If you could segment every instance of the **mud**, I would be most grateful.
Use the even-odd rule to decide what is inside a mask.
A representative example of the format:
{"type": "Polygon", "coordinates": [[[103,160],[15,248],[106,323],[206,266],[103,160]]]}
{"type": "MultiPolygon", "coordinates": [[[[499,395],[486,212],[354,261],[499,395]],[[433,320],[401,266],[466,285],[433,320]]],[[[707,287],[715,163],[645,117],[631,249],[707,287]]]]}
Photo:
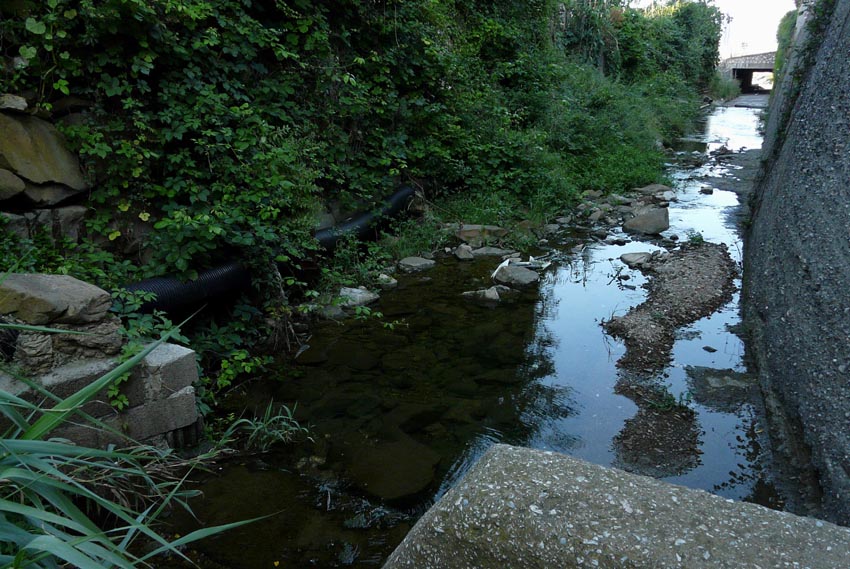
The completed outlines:
{"type": "Polygon", "coordinates": [[[619,367],[631,370],[654,370],[665,366],[670,360],[676,329],[709,315],[730,301],[735,290],[734,283],[738,270],[725,245],[699,241],[684,243],[682,247],[664,256],[654,256],[639,268],[649,277],[647,300],[624,315],[612,318],[603,324],[607,333],[624,340],[626,352],[618,362],[619,367]]]}

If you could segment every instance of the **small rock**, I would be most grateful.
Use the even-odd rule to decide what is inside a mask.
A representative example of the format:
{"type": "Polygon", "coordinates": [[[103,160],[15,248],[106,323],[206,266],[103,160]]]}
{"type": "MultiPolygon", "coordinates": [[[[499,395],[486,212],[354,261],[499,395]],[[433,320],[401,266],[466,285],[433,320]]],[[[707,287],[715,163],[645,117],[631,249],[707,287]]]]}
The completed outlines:
{"type": "Polygon", "coordinates": [[[648,252],[640,252],[636,253],[627,253],[620,256],[620,260],[630,268],[637,268],[642,266],[651,258],[652,254],[648,252]]]}
{"type": "Polygon", "coordinates": [[[353,307],[364,306],[379,300],[379,295],[363,288],[342,287],[340,290],[338,296],[342,299],[338,306],[345,307],[353,307]]]}
{"type": "Polygon", "coordinates": [[[483,247],[476,249],[472,250],[472,254],[476,257],[487,257],[489,256],[502,257],[514,255],[515,251],[503,249],[495,247],[483,247]]]}
{"type": "Polygon", "coordinates": [[[659,197],[661,201],[670,202],[677,201],[676,194],[671,190],[670,190],[662,192],[659,197]]]}
{"type": "Polygon", "coordinates": [[[610,245],[621,246],[626,245],[629,241],[626,239],[618,237],[612,237],[607,238],[605,242],[610,245]]]}
{"type": "Polygon", "coordinates": [[[394,278],[389,275],[381,273],[377,278],[377,283],[380,288],[384,290],[388,290],[396,288],[398,285],[398,281],[394,278]]]}
{"type": "Polygon", "coordinates": [[[572,221],[572,217],[568,216],[563,216],[555,219],[555,222],[561,225],[569,225],[572,221]]]}
{"type": "Polygon", "coordinates": [[[435,261],[419,257],[407,257],[398,262],[398,267],[402,272],[409,273],[417,272],[429,269],[434,267],[436,263],[435,261]]]}
{"type": "Polygon", "coordinates": [[[623,228],[627,231],[652,235],[661,233],[669,228],[669,211],[665,208],[652,208],[645,212],[640,214],[624,223],[623,228]]]}
{"type": "Polygon", "coordinates": [[[588,218],[591,223],[595,223],[599,221],[603,215],[605,213],[600,209],[596,209],[590,214],[588,218]]]}
{"type": "Polygon", "coordinates": [[[465,261],[470,261],[475,258],[472,247],[467,244],[463,244],[454,249],[454,255],[458,260],[465,261]]]}
{"type": "Polygon", "coordinates": [[[0,109],[5,110],[19,111],[22,112],[26,111],[28,106],[26,99],[16,95],[8,94],[0,95],[0,109]]]}
{"type": "Polygon", "coordinates": [[[718,350],[710,346],[703,346],[703,350],[709,353],[714,353],[718,350]]]}
{"type": "Polygon", "coordinates": [[[523,286],[527,286],[539,281],[539,275],[534,271],[521,267],[510,265],[499,268],[494,277],[498,283],[506,285],[523,286]]]}
{"type": "Polygon", "coordinates": [[[492,225],[464,224],[456,231],[457,238],[473,246],[480,246],[485,242],[491,239],[497,239],[503,237],[508,234],[508,230],[497,226],[492,225]]]}
{"type": "Polygon", "coordinates": [[[467,291],[462,293],[461,296],[467,299],[488,302],[499,302],[501,299],[498,288],[494,286],[487,289],[483,289],[472,291],[467,291]]]}
{"type": "Polygon", "coordinates": [[[713,188],[709,187],[704,187],[700,188],[700,193],[706,195],[712,195],[714,191],[713,188]]]}
{"type": "Polygon", "coordinates": [[[553,235],[557,233],[561,230],[561,226],[558,224],[545,224],[541,229],[543,235],[553,235]]]}
{"type": "Polygon", "coordinates": [[[634,191],[641,194],[645,195],[652,196],[658,193],[662,193],[666,191],[670,191],[673,189],[668,186],[661,184],[651,184],[640,188],[635,188],[634,191]]]}

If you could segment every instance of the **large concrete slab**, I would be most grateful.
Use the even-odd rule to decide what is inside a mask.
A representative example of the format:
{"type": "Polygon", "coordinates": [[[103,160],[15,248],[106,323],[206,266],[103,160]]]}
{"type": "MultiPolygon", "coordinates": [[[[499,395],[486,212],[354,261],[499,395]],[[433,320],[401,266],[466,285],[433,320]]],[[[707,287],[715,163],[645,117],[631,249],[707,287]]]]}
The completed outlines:
{"type": "Polygon", "coordinates": [[[850,568],[850,529],[722,498],[707,493],[591,464],[565,455],[498,444],[489,450],[461,481],[424,515],[385,564],[384,569],[414,568],[419,569],[558,568],[591,567],[618,569],[701,568],[850,568]]]}

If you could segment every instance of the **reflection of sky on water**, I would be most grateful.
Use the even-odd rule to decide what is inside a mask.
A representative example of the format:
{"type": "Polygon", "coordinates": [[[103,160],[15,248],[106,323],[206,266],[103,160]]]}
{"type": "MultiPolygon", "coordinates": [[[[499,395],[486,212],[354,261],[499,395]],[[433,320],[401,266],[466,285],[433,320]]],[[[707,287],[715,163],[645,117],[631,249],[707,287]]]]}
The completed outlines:
{"type": "MultiPolygon", "coordinates": [[[[644,277],[637,271],[630,271],[618,260],[621,253],[658,250],[650,243],[632,242],[623,247],[592,243],[579,254],[570,255],[541,283],[536,344],[531,350],[544,350],[555,366],[552,374],[539,380],[545,385],[568,394],[576,413],[548,418],[545,407],[526,409],[522,420],[535,425],[529,446],[568,453],[599,464],[613,464],[615,459],[612,443],[629,419],[635,417],[638,407],[629,399],[614,392],[620,373],[615,364],[624,349],[621,343],[604,335],[600,321],[622,313],[645,300],[644,277]],[[618,274],[631,277],[624,281],[616,279],[618,274]]],[[[742,498],[751,493],[755,480],[752,463],[754,442],[748,433],[755,419],[752,405],[743,403],[736,413],[723,413],[691,401],[690,405],[697,415],[700,445],[695,469],[666,479],[672,482],[712,490],[730,497],[742,498]]],[[[737,294],[734,300],[718,312],[679,331],[673,351],[673,362],[662,372],[646,380],[667,388],[676,399],[688,397],[687,365],[744,371],[742,341],[727,329],[739,323],[737,294]]],[[[670,206],[671,227],[664,235],[678,235],[681,240],[698,233],[707,241],[726,243],[734,260],[741,261],[740,240],[729,212],[739,204],[735,193],[716,190],[710,195],[701,194],[700,176],[725,174],[722,164],[671,171],[678,200],[670,206]]],[[[725,145],[730,149],[759,148],[762,142],[756,130],[758,119],[756,110],[721,107],[708,119],[704,137],[691,137],[690,142],[711,151],[725,145]]]]}

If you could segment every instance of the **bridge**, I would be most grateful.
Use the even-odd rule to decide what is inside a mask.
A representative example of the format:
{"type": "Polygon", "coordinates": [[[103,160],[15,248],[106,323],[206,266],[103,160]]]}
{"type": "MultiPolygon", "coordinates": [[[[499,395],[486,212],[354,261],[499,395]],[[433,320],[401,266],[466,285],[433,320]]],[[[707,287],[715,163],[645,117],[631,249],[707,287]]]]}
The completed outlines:
{"type": "Polygon", "coordinates": [[[776,52],[767,52],[730,58],[721,62],[719,66],[719,71],[726,76],[739,81],[742,93],[753,92],[753,74],[757,72],[764,72],[773,73],[776,52]]]}

